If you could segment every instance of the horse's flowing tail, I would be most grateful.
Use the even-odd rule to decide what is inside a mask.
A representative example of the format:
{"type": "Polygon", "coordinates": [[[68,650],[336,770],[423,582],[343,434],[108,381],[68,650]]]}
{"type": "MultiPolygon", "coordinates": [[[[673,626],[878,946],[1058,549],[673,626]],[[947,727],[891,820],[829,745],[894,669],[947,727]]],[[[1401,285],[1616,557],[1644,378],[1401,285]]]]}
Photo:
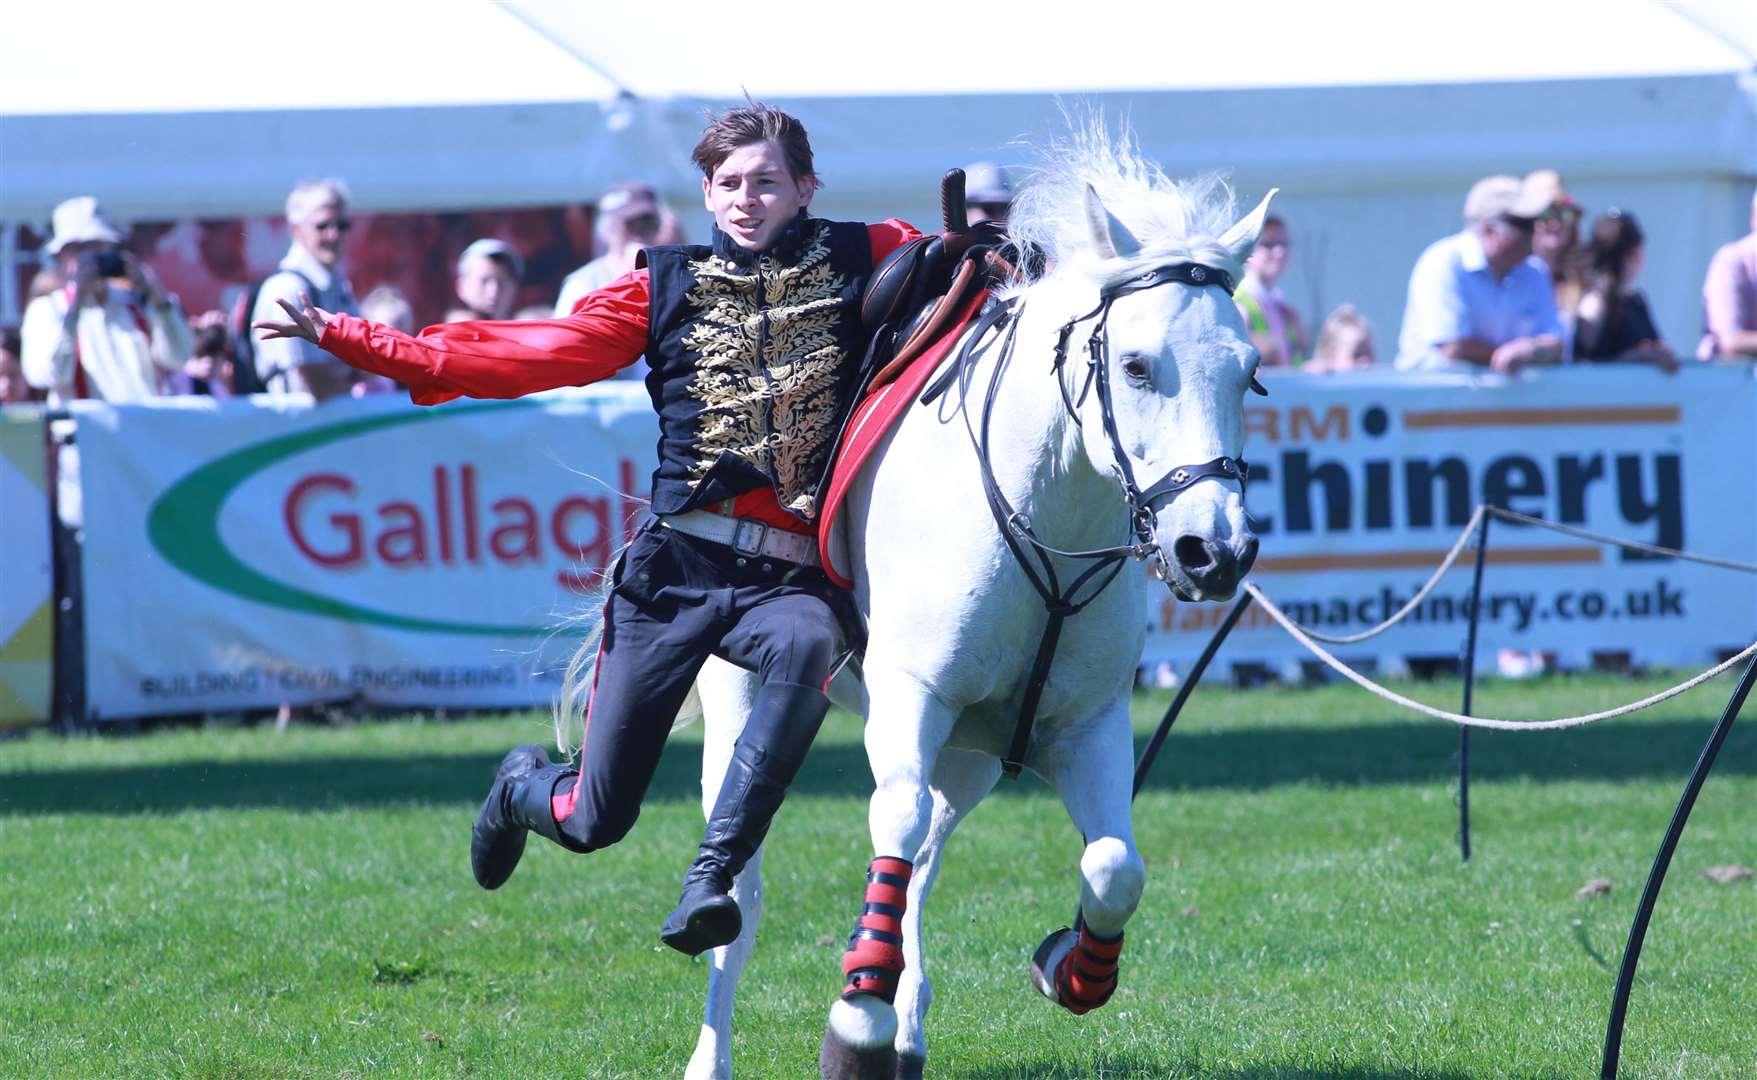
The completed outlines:
{"type": "Polygon", "coordinates": [[[603,615],[607,605],[609,586],[605,584],[589,591],[579,614],[566,618],[564,626],[581,626],[584,630],[580,643],[564,668],[561,687],[552,703],[552,717],[557,749],[564,760],[572,760],[583,742],[586,715],[602,645],[603,615]]]}

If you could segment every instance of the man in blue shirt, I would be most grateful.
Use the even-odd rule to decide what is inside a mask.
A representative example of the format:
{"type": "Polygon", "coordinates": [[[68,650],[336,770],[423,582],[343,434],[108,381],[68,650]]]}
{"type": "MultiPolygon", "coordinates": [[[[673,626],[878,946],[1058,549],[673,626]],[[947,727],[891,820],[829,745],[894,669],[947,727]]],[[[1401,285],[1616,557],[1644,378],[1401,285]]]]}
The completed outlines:
{"type": "Polygon", "coordinates": [[[1562,355],[1562,332],[1549,275],[1531,258],[1534,220],[1548,207],[1545,195],[1511,176],[1490,176],[1475,183],[1466,199],[1464,230],[1433,243],[1418,259],[1411,276],[1395,368],[1408,371],[1491,370],[1508,374],[1527,364],[1556,362],[1562,355]]]}

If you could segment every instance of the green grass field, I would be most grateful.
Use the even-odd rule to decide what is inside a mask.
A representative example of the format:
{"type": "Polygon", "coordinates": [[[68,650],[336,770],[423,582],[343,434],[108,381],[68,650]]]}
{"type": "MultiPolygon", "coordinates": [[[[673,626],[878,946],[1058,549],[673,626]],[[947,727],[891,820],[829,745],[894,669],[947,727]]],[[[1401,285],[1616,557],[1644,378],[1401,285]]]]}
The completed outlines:
{"type": "MultiPolygon", "coordinates": [[[[955,837],[926,924],[937,1001],[929,1020],[930,1075],[957,1078],[1209,1077],[1238,1080],[1595,1077],[1617,965],[1645,875],[1686,775],[1732,686],[1728,678],[1652,711],[1566,733],[1474,735],[1475,860],[1462,867],[1456,845],[1454,731],[1348,689],[1197,692],[1136,808],[1149,888],[1129,931],[1121,987],[1106,1010],[1075,1019],[1029,990],[1025,964],[1042,935],[1073,916],[1079,842],[1053,794],[1033,779],[1002,787],[955,837]],[[1595,876],[1613,882],[1608,895],[1577,900],[1575,890],[1595,876]]],[[[548,741],[547,720],[439,722],[418,719],[292,730],[222,729],[106,739],[37,737],[0,743],[0,1077],[656,1077],[680,1075],[696,1038],[706,966],[659,947],[655,934],[698,836],[699,732],[674,738],[636,831],[620,847],[580,858],[538,841],[511,882],[493,895],[476,889],[467,866],[467,830],[501,753],[518,740],[548,741]]],[[[1742,1079],[1757,1076],[1757,881],[1718,885],[1701,874],[1711,864],[1757,864],[1757,714],[1736,725],[1685,834],[1650,932],[1630,1012],[1621,1076],[1742,1079]]],[[[770,840],[766,922],[741,995],[736,1054],[741,1076],[810,1077],[867,857],[865,798],[870,781],[853,718],[833,716],[770,840]]],[[[1483,714],[1549,717],[1609,707],[1659,689],[1661,682],[1598,678],[1485,686],[1477,696],[1483,714]]],[[[1143,696],[1136,711],[1143,741],[1166,698],[1143,696]]],[[[1457,684],[1432,684],[1412,693],[1453,708],[1457,684]]]]}

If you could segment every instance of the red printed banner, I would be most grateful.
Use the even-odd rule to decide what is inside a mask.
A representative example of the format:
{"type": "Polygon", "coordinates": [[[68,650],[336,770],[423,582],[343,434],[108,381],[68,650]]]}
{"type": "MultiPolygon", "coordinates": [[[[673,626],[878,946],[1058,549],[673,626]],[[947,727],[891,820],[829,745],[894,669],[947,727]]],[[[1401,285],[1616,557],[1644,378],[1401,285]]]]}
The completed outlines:
{"type": "Polygon", "coordinates": [[[343,399],[318,407],[183,398],[124,408],[83,403],[77,408],[87,505],[85,577],[89,700],[100,718],[253,707],[360,697],[372,703],[418,706],[521,706],[545,703],[594,603],[587,598],[645,515],[655,433],[650,404],[641,386],[613,384],[513,402],[463,402],[426,410],[388,399],[343,399]]]}

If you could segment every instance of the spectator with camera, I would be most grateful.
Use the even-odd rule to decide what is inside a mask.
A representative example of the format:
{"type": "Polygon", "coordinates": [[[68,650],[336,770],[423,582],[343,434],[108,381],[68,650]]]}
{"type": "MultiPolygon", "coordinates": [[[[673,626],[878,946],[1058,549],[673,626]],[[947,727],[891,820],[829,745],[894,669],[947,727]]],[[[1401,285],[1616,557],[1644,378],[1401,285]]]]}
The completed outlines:
{"type": "Polygon", "coordinates": [[[342,180],[327,179],[297,183],[286,200],[286,219],[293,241],[275,273],[259,283],[246,325],[248,350],[241,346],[239,360],[250,366],[249,390],[278,395],[308,393],[319,402],[350,393],[361,377],[350,367],[310,343],[298,339],[268,338],[247,328],[264,319],[281,317],[280,300],[299,305],[302,297],[325,309],[355,313],[359,310],[343,267],[345,239],[353,224],[348,212],[350,195],[342,180]]]}
{"type": "Polygon", "coordinates": [[[1528,364],[1557,363],[1562,354],[1562,332],[1551,281],[1543,265],[1531,259],[1535,222],[1550,206],[1550,193],[1511,176],[1491,176],[1478,181],[1466,196],[1464,230],[1435,242],[1419,257],[1411,275],[1395,368],[1408,371],[1489,370],[1508,374],[1528,364]]]}
{"type": "Polygon", "coordinates": [[[94,197],[80,196],[64,201],[53,210],[51,238],[44,251],[54,258],[63,285],[32,300],[26,309],[21,330],[23,375],[30,384],[46,390],[51,405],[87,398],[129,404],[158,394],[164,378],[181,369],[191,352],[191,331],[175,299],[163,290],[146,264],[122,247],[123,233],[110,222],[94,197]]]}

